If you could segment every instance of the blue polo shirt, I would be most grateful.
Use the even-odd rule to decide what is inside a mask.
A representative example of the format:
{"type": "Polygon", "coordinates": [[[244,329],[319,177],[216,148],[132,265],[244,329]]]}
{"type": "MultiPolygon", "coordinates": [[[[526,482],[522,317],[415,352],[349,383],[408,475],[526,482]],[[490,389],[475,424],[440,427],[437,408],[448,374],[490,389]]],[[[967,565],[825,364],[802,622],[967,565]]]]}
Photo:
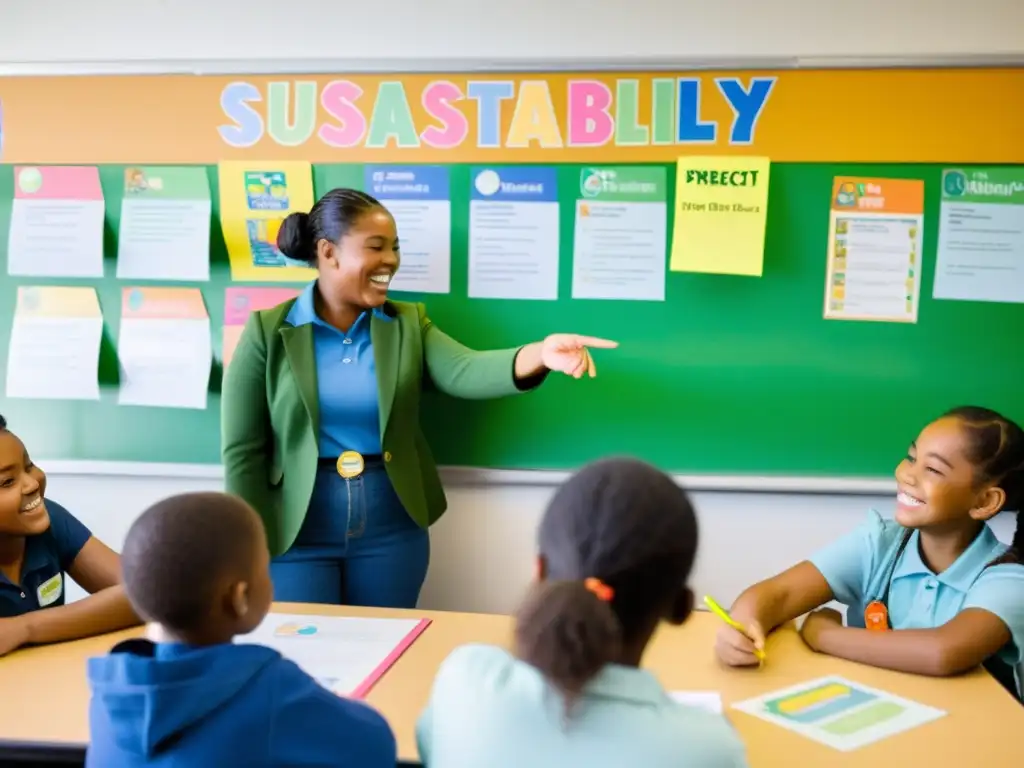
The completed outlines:
{"type": "Polygon", "coordinates": [[[431,768],[563,768],[579,766],[594,768],[621,768],[626,765],[647,768],[741,768],[747,765],[743,744],[725,717],[672,701],[649,671],[609,664],[585,689],[568,722],[564,718],[564,703],[535,668],[497,647],[473,645],[456,649],[440,667],[429,703],[417,726],[417,740],[421,761],[431,768]]]}
{"type": "Polygon", "coordinates": [[[364,455],[377,455],[382,452],[379,416],[379,403],[375,362],[371,336],[371,321],[374,317],[385,322],[393,321],[381,308],[361,313],[347,333],[343,333],[321,319],[316,313],[314,299],[317,282],[312,282],[297,298],[285,321],[296,327],[312,324],[317,373],[320,422],[319,429],[319,455],[323,458],[335,458],[348,449],[364,455]]]}
{"type": "Polygon", "coordinates": [[[867,523],[818,552],[809,560],[826,579],[837,601],[848,606],[847,625],[864,628],[864,609],[871,601],[882,597],[890,571],[892,575],[887,607],[892,629],[926,629],[940,627],[966,608],[980,608],[998,616],[1010,630],[1012,642],[997,654],[996,660],[1007,666],[1015,678],[1019,696],[1021,692],[1020,664],[1024,661],[1024,566],[1016,564],[987,565],[1007,551],[987,525],[954,563],[942,573],[936,574],[922,561],[919,548],[919,532],[913,531],[902,553],[897,554],[906,529],[872,510],[867,523]]]}
{"type": "Polygon", "coordinates": [[[64,575],[91,536],[90,531],[61,505],[47,498],[45,504],[50,520],[50,528],[40,534],[26,537],[24,560],[19,584],[14,584],[0,573],[0,618],[14,617],[44,608],[59,606],[65,603],[64,575]]]}

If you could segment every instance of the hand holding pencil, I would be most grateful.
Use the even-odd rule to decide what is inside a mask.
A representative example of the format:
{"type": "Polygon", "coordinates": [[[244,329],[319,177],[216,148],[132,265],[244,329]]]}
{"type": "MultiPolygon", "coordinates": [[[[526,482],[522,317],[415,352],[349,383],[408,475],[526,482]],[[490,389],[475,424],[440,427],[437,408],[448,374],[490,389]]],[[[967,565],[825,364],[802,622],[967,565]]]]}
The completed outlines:
{"type": "Polygon", "coordinates": [[[711,598],[706,596],[704,601],[708,608],[723,621],[724,625],[716,635],[716,653],[721,661],[728,666],[759,666],[765,659],[765,633],[757,621],[751,621],[742,625],[734,619],[711,598]]]}

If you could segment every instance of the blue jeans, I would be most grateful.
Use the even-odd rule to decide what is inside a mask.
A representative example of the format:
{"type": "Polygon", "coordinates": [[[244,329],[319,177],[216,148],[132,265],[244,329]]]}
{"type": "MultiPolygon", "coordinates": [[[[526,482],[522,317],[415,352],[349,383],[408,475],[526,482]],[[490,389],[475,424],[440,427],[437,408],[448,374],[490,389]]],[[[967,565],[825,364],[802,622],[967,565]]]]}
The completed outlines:
{"type": "Polygon", "coordinates": [[[370,461],[359,477],[347,480],[339,475],[332,464],[318,467],[314,490],[304,523],[292,548],[272,561],[271,571],[276,601],[339,604],[379,607],[415,608],[429,563],[429,533],[413,521],[399,500],[382,464],[370,461]]]}

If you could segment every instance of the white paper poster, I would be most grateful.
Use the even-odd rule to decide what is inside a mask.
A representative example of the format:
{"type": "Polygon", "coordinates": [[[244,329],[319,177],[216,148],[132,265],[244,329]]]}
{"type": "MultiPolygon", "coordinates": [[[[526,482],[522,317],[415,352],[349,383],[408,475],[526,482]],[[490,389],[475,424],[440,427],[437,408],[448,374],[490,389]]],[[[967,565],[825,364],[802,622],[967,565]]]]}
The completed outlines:
{"type": "Polygon", "coordinates": [[[118,401],[120,405],[205,409],[212,361],[210,322],[200,290],[195,288],[147,288],[131,287],[123,290],[118,352],[121,370],[121,382],[118,401]]]}
{"type": "Polygon", "coordinates": [[[573,299],[664,300],[667,265],[667,174],[663,167],[592,167],[581,170],[579,198],[576,205],[572,294],[573,299]]]}
{"type": "Polygon", "coordinates": [[[559,209],[557,193],[557,174],[553,167],[523,167],[473,168],[470,210],[469,276],[468,294],[472,298],[556,300],[558,296],[559,249],[559,209]]]}
{"type": "Polygon", "coordinates": [[[389,286],[394,291],[444,294],[450,292],[451,254],[451,210],[448,168],[441,166],[384,166],[368,165],[365,169],[365,186],[369,193],[382,202],[395,219],[400,243],[401,265],[389,286]]]}
{"type": "Polygon", "coordinates": [[[8,273],[17,276],[82,278],[103,276],[104,200],[97,167],[83,166],[19,166],[14,168],[15,180],[15,195],[12,207],[8,246],[8,273]]]}
{"type": "Polygon", "coordinates": [[[211,196],[205,169],[198,167],[130,167],[125,169],[125,190],[122,202],[118,251],[117,275],[118,279],[184,281],[209,281],[209,267],[211,212],[211,196]]]}
{"type": "Polygon", "coordinates": [[[964,168],[944,170],[936,269],[933,293],[935,299],[1024,303],[1024,171],[1018,168],[964,168]]]}
{"type": "Polygon", "coordinates": [[[98,368],[103,329],[103,319],[95,290],[91,287],[19,286],[7,361],[6,394],[10,398],[77,400],[95,400],[99,398],[98,368]]]}
{"type": "Polygon", "coordinates": [[[915,323],[917,319],[921,279],[924,182],[917,180],[837,177],[834,182],[827,251],[827,270],[824,309],[825,319],[915,323]]]}

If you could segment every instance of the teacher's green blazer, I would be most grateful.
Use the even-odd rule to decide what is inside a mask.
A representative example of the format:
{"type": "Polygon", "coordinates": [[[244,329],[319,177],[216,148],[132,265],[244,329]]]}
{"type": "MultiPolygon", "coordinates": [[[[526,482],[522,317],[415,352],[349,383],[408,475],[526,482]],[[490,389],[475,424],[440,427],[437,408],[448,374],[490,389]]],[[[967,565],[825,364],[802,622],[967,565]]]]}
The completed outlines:
{"type": "MultiPolygon", "coordinates": [[[[303,522],[312,495],[318,463],[319,403],[312,323],[294,327],[286,320],[294,299],[268,310],[251,313],[225,376],[222,394],[222,452],[227,491],[243,498],[257,511],[264,523],[272,556],[280,555],[292,546],[303,522]]],[[[420,424],[421,390],[432,385],[451,396],[467,399],[485,399],[514,394],[537,386],[544,377],[517,382],[514,376],[515,349],[477,352],[464,347],[433,325],[422,304],[388,302],[383,307],[385,316],[371,315],[371,336],[377,375],[382,450],[386,471],[404,508],[419,525],[426,528],[442,516],[447,504],[438,471],[420,424]]]]}

